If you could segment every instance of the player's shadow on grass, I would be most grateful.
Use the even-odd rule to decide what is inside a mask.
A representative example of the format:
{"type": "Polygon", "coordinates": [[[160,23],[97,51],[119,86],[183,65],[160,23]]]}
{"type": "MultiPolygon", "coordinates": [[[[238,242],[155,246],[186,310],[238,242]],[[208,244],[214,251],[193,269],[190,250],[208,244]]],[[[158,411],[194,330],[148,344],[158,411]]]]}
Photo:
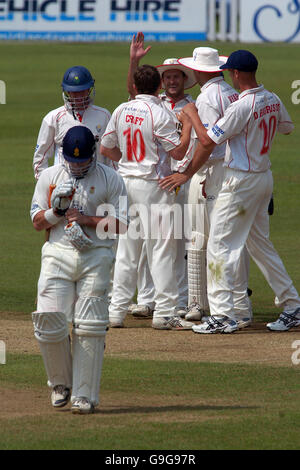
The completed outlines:
{"type": "Polygon", "coordinates": [[[133,413],[147,413],[151,414],[153,413],[172,412],[177,411],[177,412],[200,411],[216,411],[239,410],[253,410],[261,408],[257,406],[223,405],[224,406],[216,405],[188,405],[184,406],[180,405],[168,405],[166,406],[137,406],[119,407],[107,409],[100,408],[95,409],[95,413],[106,415],[130,414],[133,413]]]}

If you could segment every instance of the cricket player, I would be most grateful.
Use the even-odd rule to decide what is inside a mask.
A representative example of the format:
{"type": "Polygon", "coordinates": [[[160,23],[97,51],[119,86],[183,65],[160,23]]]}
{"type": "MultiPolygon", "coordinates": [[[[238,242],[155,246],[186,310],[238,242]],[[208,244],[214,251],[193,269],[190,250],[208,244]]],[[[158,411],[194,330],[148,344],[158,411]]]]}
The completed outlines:
{"type": "Polygon", "coordinates": [[[125,182],[129,200],[130,220],[129,231],[125,239],[120,237],[118,245],[114,277],[114,284],[111,303],[109,309],[110,325],[123,327],[128,307],[135,292],[138,268],[142,247],[145,239],[148,262],[155,289],[155,310],[153,316],[152,326],[157,329],[178,330],[191,329],[193,323],[182,320],[176,313],[178,292],[174,266],[174,216],[172,208],[175,203],[175,192],[171,193],[163,190],[158,186],[160,164],[162,160],[170,167],[170,159],[181,160],[186,153],[190,141],[191,123],[182,112],[182,134],[178,135],[173,115],[164,108],[158,96],[161,84],[160,74],[156,68],[147,64],[138,68],[134,75],[135,99],[122,104],[114,111],[101,142],[101,153],[119,163],[119,171],[125,182]],[[141,236],[135,237],[132,232],[141,226],[141,236]],[[153,234],[153,227],[158,232],[153,234]]]}
{"type": "MultiPolygon", "coordinates": [[[[196,84],[196,79],[192,70],[180,64],[176,58],[168,58],[162,64],[157,66],[159,72],[162,80],[161,84],[164,91],[158,95],[164,107],[174,115],[178,128],[179,133],[181,125],[176,116],[183,108],[186,104],[194,102],[192,96],[184,91],[191,88],[196,84]]],[[[154,286],[149,269],[146,255],[146,251],[143,247],[140,263],[138,269],[137,294],[137,299],[138,305],[132,309],[133,316],[148,316],[152,314],[155,307],[154,300],[154,286]]],[[[183,316],[186,314],[186,308],[188,304],[188,286],[186,252],[186,245],[187,241],[185,234],[184,220],[182,216],[182,221],[181,230],[182,236],[176,239],[176,256],[175,261],[176,277],[178,285],[178,304],[176,308],[178,315],[183,316]]],[[[144,47],[144,36],[142,32],[138,32],[136,36],[133,36],[130,48],[130,59],[127,83],[128,89],[131,99],[135,99],[135,92],[133,88],[133,76],[139,65],[141,59],[145,57],[150,50],[152,46],[144,47]]],[[[177,189],[176,196],[176,203],[181,205],[182,215],[184,212],[184,205],[187,204],[189,184],[189,182],[177,189]]],[[[192,146],[182,161],[171,160],[171,171],[184,171],[189,162],[192,157],[192,146]]],[[[169,174],[170,169],[168,165],[165,169],[162,164],[160,172],[160,178],[169,174]]]]}
{"type": "Polygon", "coordinates": [[[97,162],[96,145],[93,133],[86,126],[74,126],[68,130],[63,140],[62,153],[64,160],[61,164],[55,165],[44,170],[37,182],[31,205],[31,216],[34,228],[39,231],[50,229],[49,240],[43,245],[40,277],[38,283],[37,310],[33,313],[34,333],[40,347],[48,379],[48,385],[52,389],[51,402],[53,407],[58,408],[65,406],[71,398],[73,413],[83,414],[92,413],[99,402],[100,382],[107,327],[109,322],[107,293],[109,288],[110,274],[114,259],[113,244],[113,235],[127,230],[127,196],[123,180],[112,168],[97,162]],[[72,322],[72,353],[69,332],[68,322],[72,322]]]}
{"type": "MultiPolygon", "coordinates": [[[[61,146],[64,137],[69,128],[76,126],[85,126],[89,128],[97,139],[100,140],[105,130],[111,115],[107,109],[96,106],[93,104],[95,96],[95,81],[89,70],[82,66],[74,66],[66,70],[61,83],[63,94],[64,105],[49,112],[43,119],[38,136],[37,143],[33,159],[34,177],[38,179],[43,169],[47,168],[49,159],[54,156],[54,164],[63,162],[61,146]]],[[[112,166],[112,162],[101,155],[99,151],[99,143],[97,143],[97,159],[102,163],[112,166]]]]}
{"type": "Polygon", "coordinates": [[[234,312],[233,293],[236,280],[236,265],[245,246],[275,293],[275,305],[284,309],[277,321],[266,324],[269,329],[275,331],[286,331],[295,326],[300,325],[300,298],[280,258],[269,239],[269,224],[268,207],[273,188],[273,181],[269,156],[276,132],[289,135],[293,130],[294,126],[288,113],[280,98],[257,83],[256,76],[258,61],[250,51],[239,50],[232,53],[225,64],[219,68],[229,71],[234,87],[240,91],[239,99],[228,107],[222,118],[217,121],[212,129],[207,130],[202,125],[196,112],[190,113],[191,120],[198,128],[198,136],[201,142],[187,171],[190,175],[206,161],[215,147],[227,141],[224,180],[213,212],[207,250],[208,276],[208,295],[211,315],[206,322],[192,327],[195,333],[232,333],[239,328],[234,312]]]}
{"type": "MultiPolygon", "coordinates": [[[[209,310],[207,295],[207,278],[206,251],[212,213],[224,178],[224,162],[226,143],[216,146],[206,163],[192,178],[189,193],[189,205],[192,210],[192,234],[190,247],[188,251],[189,308],[185,318],[189,320],[201,320],[202,316],[209,310]]],[[[238,93],[224,79],[220,66],[226,62],[227,56],[219,56],[218,50],[208,47],[199,47],[194,49],[192,57],[183,58],[179,60],[180,63],[194,70],[195,76],[201,88],[201,92],[197,98],[196,102],[199,118],[207,130],[213,128],[214,124],[222,117],[230,104],[238,100],[238,93]]],[[[234,306],[235,314],[239,324],[239,329],[250,325],[252,318],[251,304],[248,297],[244,299],[240,294],[248,286],[249,257],[245,249],[237,267],[238,272],[234,295],[234,306]]],[[[195,129],[192,134],[193,138],[197,139],[195,129]]]]}
{"type": "MultiPolygon", "coordinates": [[[[205,164],[193,177],[190,185],[188,202],[191,214],[192,228],[191,239],[188,251],[188,273],[189,305],[185,316],[186,320],[201,320],[209,310],[207,295],[207,273],[206,254],[207,242],[209,234],[211,216],[218,194],[223,182],[224,174],[224,160],[226,143],[216,147],[205,164]]],[[[192,69],[201,88],[201,92],[197,98],[196,105],[199,117],[206,129],[210,129],[223,116],[226,109],[229,105],[238,99],[238,93],[230,85],[226,83],[220,68],[226,61],[227,57],[219,55],[217,50],[209,47],[199,47],[193,50],[193,57],[181,58],[179,62],[192,69]]],[[[238,282],[235,287],[235,298],[234,307],[240,328],[248,326],[251,322],[252,312],[249,298],[244,299],[239,294],[247,287],[249,258],[246,249],[237,267],[239,271],[238,282]]],[[[194,129],[191,136],[197,141],[197,135],[194,129]]],[[[165,183],[161,183],[163,188],[165,183]]]]}

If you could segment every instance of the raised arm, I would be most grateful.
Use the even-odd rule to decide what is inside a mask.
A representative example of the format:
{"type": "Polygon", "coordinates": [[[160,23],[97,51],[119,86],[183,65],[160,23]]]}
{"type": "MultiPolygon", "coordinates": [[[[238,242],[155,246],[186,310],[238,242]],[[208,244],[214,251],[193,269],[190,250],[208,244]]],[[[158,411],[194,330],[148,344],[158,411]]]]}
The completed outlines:
{"type": "Polygon", "coordinates": [[[133,79],[135,73],[139,65],[140,60],[146,55],[151,48],[151,45],[144,49],[144,35],[142,32],[138,32],[136,36],[134,34],[130,46],[130,59],[127,80],[127,86],[129,94],[131,99],[135,98],[136,93],[133,87],[134,80],[133,79]]]}

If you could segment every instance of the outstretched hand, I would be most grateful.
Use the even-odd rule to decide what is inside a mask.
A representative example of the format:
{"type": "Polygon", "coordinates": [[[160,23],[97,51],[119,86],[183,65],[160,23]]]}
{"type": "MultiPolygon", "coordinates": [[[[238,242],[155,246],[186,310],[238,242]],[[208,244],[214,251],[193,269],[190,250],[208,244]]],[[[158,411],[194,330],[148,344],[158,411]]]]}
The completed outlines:
{"type": "Polygon", "coordinates": [[[144,48],[144,35],[142,32],[138,32],[137,35],[133,35],[133,36],[130,47],[130,59],[138,62],[148,53],[151,48],[151,45],[146,48],[144,48]]]}

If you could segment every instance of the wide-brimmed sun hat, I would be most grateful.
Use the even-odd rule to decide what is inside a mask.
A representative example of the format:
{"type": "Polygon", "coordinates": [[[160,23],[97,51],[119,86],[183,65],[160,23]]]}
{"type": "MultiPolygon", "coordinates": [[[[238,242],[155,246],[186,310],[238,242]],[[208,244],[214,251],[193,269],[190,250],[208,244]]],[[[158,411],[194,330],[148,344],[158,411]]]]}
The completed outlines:
{"type": "Polygon", "coordinates": [[[187,77],[186,81],[185,82],[184,89],[187,89],[193,87],[197,82],[194,75],[193,71],[191,69],[187,68],[183,65],[179,64],[179,63],[178,59],[174,58],[167,58],[163,63],[163,64],[157,66],[157,68],[159,72],[161,77],[162,77],[164,72],[168,70],[173,70],[173,69],[182,71],[187,77]]]}
{"type": "Polygon", "coordinates": [[[180,58],[178,62],[188,68],[198,71],[212,73],[221,72],[222,70],[220,67],[226,63],[228,58],[227,56],[219,56],[218,50],[208,47],[199,47],[194,49],[192,57],[180,58]]]}

